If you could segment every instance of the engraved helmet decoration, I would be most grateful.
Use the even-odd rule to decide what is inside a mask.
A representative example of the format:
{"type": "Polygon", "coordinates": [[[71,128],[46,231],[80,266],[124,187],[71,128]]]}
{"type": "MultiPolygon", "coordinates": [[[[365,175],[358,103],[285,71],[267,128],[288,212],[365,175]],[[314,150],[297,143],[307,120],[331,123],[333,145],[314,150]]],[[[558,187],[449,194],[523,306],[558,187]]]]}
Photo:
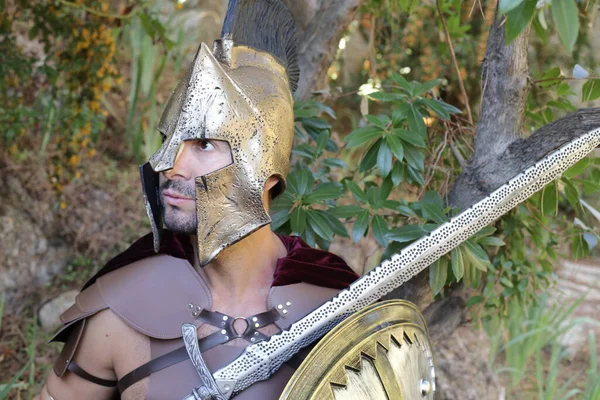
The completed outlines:
{"type": "Polygon", "coordinates": [[[214,260],[222,250],[271,222],[261,196],[266,182],[273,175],[281,181],[273,189],[271,195],[275,196],[284,191],[294,133],[294,124],[292,92],[296,87],[299,75],[294,25],[289,10],[278,0],[230,0],[222,31],[222,38],[215,41],[212,51],[202,43],[186,76],[178,85],[167,104],[158,127],[164,138],[163,146],[140,168],[147,211],[152,224],[155,252],[159,250],[162,221],[158,188],[158,173],[173,169],[180,146],[187,140],[209,139],[226,141],[231,149],[232,163],[226,167],[195,178],[196,188],[197,234],[199,249],[199,262],[203,266],[214,260]]]}

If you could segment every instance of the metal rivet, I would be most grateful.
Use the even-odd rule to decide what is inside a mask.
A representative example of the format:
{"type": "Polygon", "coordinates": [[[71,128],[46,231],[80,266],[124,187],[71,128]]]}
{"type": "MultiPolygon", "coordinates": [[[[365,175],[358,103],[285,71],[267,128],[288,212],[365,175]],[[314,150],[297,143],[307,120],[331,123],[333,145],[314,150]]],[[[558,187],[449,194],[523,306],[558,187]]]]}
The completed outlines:
{"type": "Polygon", "coordinates": [[[254,335],[254,336],[258,336],[259,334],[259,332],[255,332],[254,335]]]}
{"type": "Polygon", "coordinates": [[[225,338],[224,336],[225,340],[229,340],[229,336],[225,336],[225,338]]]}
{"type": "Polygon", "coordinates": [[[202,307],[201,306],[197,306],[196,309],[198,312],[202,311],[202,307]]]}
{"type": "Polygon", "coordinates": [[[192,312],[192,316],[194,317],[198,317],[199,315],[199,313],[197,312],[192,312]]]}
{"type": "Polygon", "coordinates": [[[257,317],[253,317],[252,320],[253,322],[257,322],[258,318],[257,317]]]}
{"type": "Polygon", "coordinates": [[[255,338],[252,338],[250,339],[252,343],[253,342],[255,341],[255,338]]]}
{"type": "Polygon", "coordinates": [[[287,314],[288,311],[285,309],[281,312],[284,314],[287,314]]]}
{"type": "Polygon", "coordinates": [[[191,309],[195,308],[194,307],[194,305],[190,303],[189,305],[188,303],[188,308],[191,309]]]}
{"type": "Polygon", "coordinates": [[[223,316],[223,321],[227,321],[228,320],[228,316],[223,316]]]}
{"type": "Polygon", "coordinates": [[[259,322],[258,324],[257,322],[255,325],[256,328],[259,328],[260,326],[259,322]]]}
{"type": "Polygon", "coordinates": [[[228,332],[224,329],[220,331],[222,332],[221,333],[224,335],[228,332]]]}
{"type": "Polygon", "coordinates": [[[66,364],[69,364],[70,363],[70,359],[66,359],[66,364]]]}
{"type": "Polygon", "coordinates": [[[224,326],[227,324],[224,322],[222,322],[221,325],[224,326]]]}
{"type": "Polygon", "coordinates": [[[287,303],[286,301],[286,306],[289,306],[287,307],[291,306],[292,303],[288,301],[287,303]]]}
{"type": "Polygon", "coordinates": [[[283,307],[282,303],[281,305],[280,303],[277,307],[278,309],[282,309],[283,307]]]}
{"type": "Polygon", "coordinates": [[[225,391],[229,391],[230,390],[230,386],[229,385],[225,385],[224,388],[225,391]]]}

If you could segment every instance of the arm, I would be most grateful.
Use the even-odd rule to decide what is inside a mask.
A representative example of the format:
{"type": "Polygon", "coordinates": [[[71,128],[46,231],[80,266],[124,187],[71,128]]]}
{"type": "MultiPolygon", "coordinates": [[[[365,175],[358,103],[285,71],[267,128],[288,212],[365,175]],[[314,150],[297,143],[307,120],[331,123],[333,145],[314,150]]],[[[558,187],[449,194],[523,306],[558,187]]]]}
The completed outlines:
{"type": "MultiPolygon", "coordinates": [[[[101,311],[87,318],[81,338],[76,346],[73,361],[81,368],[93,376],[111,381],[117,379],[114,369],[114,361],[115,343],[111,343],[119,336],[115,335],[115,327],[118,323],[117,318],[109,309],[101,311]]],[[[40,394],[33,400],[73,400],[77,399],[104,400],[111,400],[117,393],[116,387],[106,387],[86,380],[67,370],[60,378],[54,369],[50,374],[40,394]]],[[[61,357],[72,340],[77,339],[72,335],[65,344],[61,357]]]]}

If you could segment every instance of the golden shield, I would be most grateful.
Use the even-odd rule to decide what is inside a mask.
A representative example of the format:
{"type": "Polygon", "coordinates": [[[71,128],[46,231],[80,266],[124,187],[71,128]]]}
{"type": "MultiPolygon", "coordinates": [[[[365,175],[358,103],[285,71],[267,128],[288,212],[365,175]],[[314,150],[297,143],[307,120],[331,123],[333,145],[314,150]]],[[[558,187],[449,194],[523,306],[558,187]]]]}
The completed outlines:
{"type": "Polygon", "coordinates": [[[348,318],[322,338],[293,375],[282,394],[279,400],[363,400],[403,400],[432,399],[435,388],[435,376],[432,353],[425,320],[423,316],[414,304],[401,300],[392,300],[373,304],[348,318]]]}

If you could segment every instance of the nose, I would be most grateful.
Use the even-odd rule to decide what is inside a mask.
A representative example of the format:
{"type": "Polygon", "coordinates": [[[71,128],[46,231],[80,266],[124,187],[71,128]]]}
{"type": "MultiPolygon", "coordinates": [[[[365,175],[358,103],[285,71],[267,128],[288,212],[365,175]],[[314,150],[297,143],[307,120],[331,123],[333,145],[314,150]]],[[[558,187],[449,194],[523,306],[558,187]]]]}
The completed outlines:
{"type": "Polygon", "coordinates": [[[172,168],[163,172],[165,177],[170,180],[189,180],[193,178],[192,170],[193,170],[192,166],[193,160],[191,156],[190,146],[188,142],[183,142],[179,147],[178,152],[176,156],[175,161],[172,168]]]}

